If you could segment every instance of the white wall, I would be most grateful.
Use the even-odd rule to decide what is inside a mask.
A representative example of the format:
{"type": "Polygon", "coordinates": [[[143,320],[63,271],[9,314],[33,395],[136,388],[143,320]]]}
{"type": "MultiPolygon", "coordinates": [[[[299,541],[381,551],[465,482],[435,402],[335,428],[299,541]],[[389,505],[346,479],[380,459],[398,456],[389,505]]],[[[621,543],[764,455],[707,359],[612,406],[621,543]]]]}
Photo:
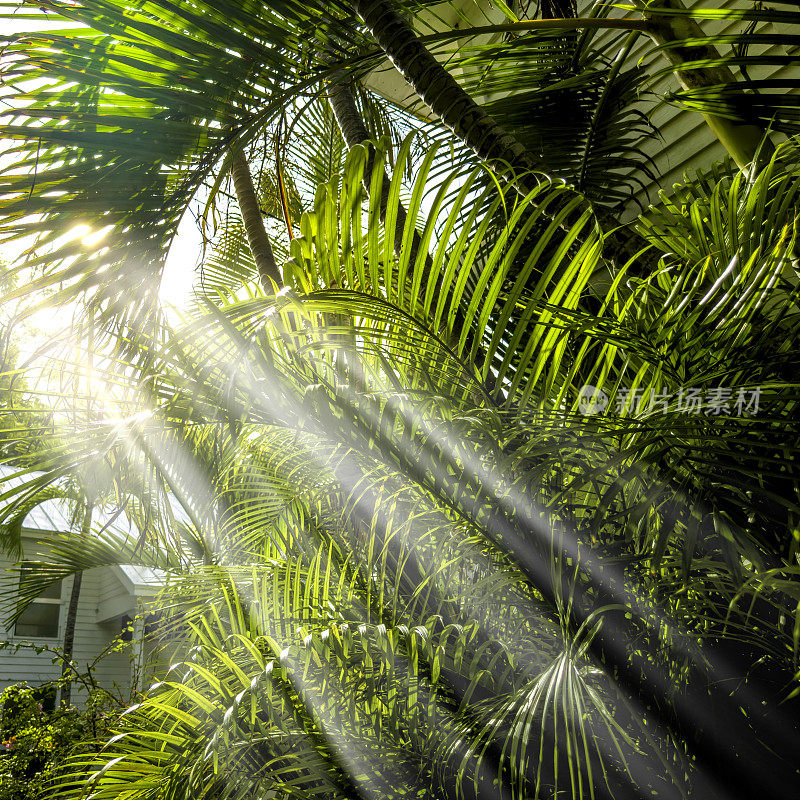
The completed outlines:
{"type": "MultiPolygon", "coordinates": [[[[646,189],[637,193],[636,199],[646,207],[650,203],[658,202],[658,186],[669,192],[674,184],[681,182],[685,172],[707,167],[726,156],[726,152],[699,113],[681,109],[673,105],[657,105],[659,100],[680,89],[675,75],[666,74],[652,87],[656,97],[650,97],[641,106],[642,110],[652,115],[651,120],[659,134],[647,142],[643,149],[655,162],[657,181],[647,182],[646,189]]],[[[657,52],[653,52],[653,43],[648,37],[641,36],[631,53],[629,63],[642,58],[643,65],[652,65],[652,73],[668,67],[667,61],[657,52]]],[[[794,78],[800,86],[800,70],[795,67],[777,67],[768,66],[749,70],[752,78],[794,78]]],[[[721,24],[706,20],[698,20],[703,31],[710,35],[739,32],[743,29],[741,23],[721,24]]],[[[608,56],[611,60],[619,50],[620,32],[608,32],[597,36],[593,41],[600,48],[607,42],[608,56]]],[[[683,0],[688,8],[743,8],[742,0],[724,0],[710,5],[699,0],[683,0]]],[[[638,12],[625,12],[615,9],[609,16],[641,18],[638,12]]],[[[776,33],[776,26],[760,24],[757,30],[764,33],[776,33]]],[[[639,206],[632,202],[625,217],[629,218],[639,214],[639,206]]],[[[753,46],[749,51],[751,55],[772,51],[768,48],[753,46]]],[[[588,7],[590,0],[578,0],[579,15],[588,7]]],[[[728,53],[728,45],[722,45],[721,52],[728,53]]]]}
{"type": "MultiPolygon", "coordinates": [[[[101,624],[96,623],[97,608],[101,598],[125,589],[109,568],[103,567],[84,572],[76,623],[73,659],[83,672],[111,642],[119,631],[120,621],[101,624]]],[[[53,663],[53,655],[48,652],[36,653],[31,647],[21,647],[15,652],[13,647],[0,650],[0,691],[11,684],[24,680],[33,685],[45,683],[61,676],[61,662],[53,663]]],[[[93,670],[98,684],[127,696],[130,690],[130,644],[124,651],[110,654],[101,660],[93,670]]],[[[57,639],[30,639],[18,638],[0,622],[0,641],[61,647],[72,579],[63,582],[59,635],[57,639]]],[[[3,590],[14,584],[15,577],[5,571],[13,565],[9,559],[0,557],[0,584],[3,590]]],[[[42,558],[43,549],[32,537],[24,540],[24,555],[26,559],[42,558]]],[[[73,683],[73,702],[80,703],[85,693],[78,683],[73,683]]]]}

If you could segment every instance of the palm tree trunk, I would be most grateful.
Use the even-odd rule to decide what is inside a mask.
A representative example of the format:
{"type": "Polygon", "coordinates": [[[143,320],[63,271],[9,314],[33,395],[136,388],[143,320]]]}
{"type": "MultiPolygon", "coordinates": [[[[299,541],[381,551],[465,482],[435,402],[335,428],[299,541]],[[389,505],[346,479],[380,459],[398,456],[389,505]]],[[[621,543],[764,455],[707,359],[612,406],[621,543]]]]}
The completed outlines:
{"type": "MultiPolygon", "coordinates": [[[[675,74],[681,86],[686,90],[723,86],[739,82],[728,66],[709,66],[701,68],[682,69],[687,63],[708,60],[720,61],[720,53],[711,45],[684,45],[683,40],[707,38],[705,33],[693,18],[678,14],[661,15],[647,10],[647,4],[641,0],[634,0],[648,23],[648,34],[653,41],[662,48],[661,53],[675,68],[675,74]]],[[[741,169],[745,169],[756,157],[766,132],[757,125],[744,124],[712,114],[702,114],[715,135],[741,169]]],[[[686,9],[681,0],[660,0],[657,7],[679,11],[686,9]]]]}
{"type": "MultiPolygon", "coordinates": [[[[542,159],[528,150],[512,135],[495,122],[461,87],[450,74],[428,51],[418,39],[412,27],[396,13],[389,0],[353,0],[355,10],[378,43],[404,78],[437,116],[486,163],[497,173],[510,179],[518,192],[524,196],[539,184],[535,173],[549,171],[542,159]]],[[[622,264],[645,245],[634,231],[619,231],[620,223],[611,213],[602,209],[595,209],[603,227],[613,232],[606,236],[608,257],[622,264]]]]}
{"type": "Polygon", "coordinates": [[[500,126],[464,91],[450,74],[419,41],[412,27],[398,14],[387,0],[354,0],[354,8],[370,32],[401,74],[436,115],[484,161],[488,163],[497,173],[506,174],[510,169],[520,192],[526,194],[535,184],[536,180],[530,172],[545,169],[542,161],[523,146],[515,137],[500,126]]]}
{"type": "MultiPolygon", "coordinates": [[[[342,76],[336,76],[331,82],[327,91],[329,101],[338,125],[349,149],[370,140],[370,136],[364,124],[356,104],[352,85],[342,76]]],[[[407,220],[407,213],[402,203],[398,202],[395,223],[394,250],[399,256],[402,249],[404,232],[407,220]]],[[[379,206],[380,220],[385,223],[389,197],[390,180],[384,169],[379,206]]],[[[375,150],[369,145],[363,180],[365,189],[369,194],[375,163],[375,150]]],[[[423,243],[415,227],[412,232],[410,263],[414,264],[423,243]]],[[[422,279],[422,285],[426,285],[432,266],[430,255],[426,254],[425,268],[422,279]]]]}
{"type": "MultiPolygon", "coordinates": [[[[370,137],[356,105],[353,89],[343,76],[337,76],[328,86],[327,95],[336,121],[349,149],[368,141],[370,137]]],[[[396,251],[401,247],[407,214],[403,206],[399,203],[397,211],[394,246],[396,251]]],[[[385,223],[389,193],[389,178],[384,169],[379,208],[381,221],[385,223]]],[[[363,179],[364,187],[368,193],[375,164],[375,150],[369,145],[363,179]]]]}
{"type": "MultiPolygon", "coordinates": [[[[74,575],[65,625],[63,644],[62,683],[61,694],[61,704],[68,707],[71,703],[71,664],[74,651],[74,640],[77,615],[82,583],[82,572],[78,572],[74,575]]],[[[90,533],[93,510],[93,506],[90,502],[85,508],[81,529],[82,538],[87,539],[90,533]]]]}
{"type": "Polygon", "coordinates": [[[240,209],[248,242],[255,261],[261,283],[265,291],[270,294],[274,293],[276,287],[281,287],[283,283],[266,230],[247,161],[241,149],[237,147],[234,153],[231,171],[235,192],[240,209]]]}
{"type": "MultiPolygon", "coordinates": [[[[411,26],[398,15],[388,0],[354,0],[354,8],[378,43],[404,77],[435,114],[484,161],[490,164],[495,171],[502,173],[510,168],[516,177],[519,190],[525,194],[533,182],[529,172],[538,169],[546,171],[546,165],[486,114],[420,42],[411,26]]],[[[676,68],[676,75],[682,87],[686,90],[737,83],[736,77],[728,67],[720,66],[697,69],[681,69],[688,62],[721,58],[715,48],[708,45],[685,46],[680,43],[687,38],[704,38],[704,32],[692,18],[681,15],[660,15],[648,12],[645,0],[634,0],[645,18],[647,34],[661,47],[664,55],[676,68]]],[[[715,115],[704,114],[706,122],[740,168],[746,168],[757,156],[766,132],[758,125],[744,124],[715,115]]],[[[680,0],[665,0],[660,6],[680,10],[684,8],[680,0]]],[[[771,149],[767,141],[765,153],[771,149]]]]}

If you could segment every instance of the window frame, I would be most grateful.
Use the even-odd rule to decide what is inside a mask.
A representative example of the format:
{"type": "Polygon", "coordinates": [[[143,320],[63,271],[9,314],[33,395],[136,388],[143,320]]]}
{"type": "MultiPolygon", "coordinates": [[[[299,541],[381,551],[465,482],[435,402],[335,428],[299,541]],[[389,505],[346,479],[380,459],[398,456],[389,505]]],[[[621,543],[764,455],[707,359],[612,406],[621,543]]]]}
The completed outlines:
{"type": "MultiPolygon", "coordinates": [[[[58,641],[62,638],[63,632],[64,616],[61,609],[65,605],[64,592],[64,581],[60,580],[59,598],[38,597],[30,602],[28,608],[32,608],[35,604],[48,605],[54,605],[58,607],[58,616],[55,636],[38,636],[22,634],[17,634],[17,621],[13,622],[12,630],[7,632],[10,639],[21,641],[30,641],[53,642],[58,641]]],[[[24,575],[24,569],[27,564],[36,562],[26,560],[21,562],[20,567],[19,576],[16,584],[17,592],[24,575]]]]}

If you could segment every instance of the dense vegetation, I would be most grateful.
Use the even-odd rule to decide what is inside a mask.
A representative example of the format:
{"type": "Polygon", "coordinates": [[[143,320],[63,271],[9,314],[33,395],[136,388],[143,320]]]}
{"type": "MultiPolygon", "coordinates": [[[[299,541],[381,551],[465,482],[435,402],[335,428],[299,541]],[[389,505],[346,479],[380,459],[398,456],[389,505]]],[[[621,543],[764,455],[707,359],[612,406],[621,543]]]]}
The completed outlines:
{"type": "Polygon", "coordinates": [[[57,776],[60,766],[70,757],[81,751],[90,752],[111,735],[110,722],[119,716],[119,707],[103,692],[94,692],[82,710],[71,706],[57,709],[47,707],[42,692],[25,684],[17,684],[0,693],[0,799],[5,800],[38,800],[57,776]]]}
{"type": "MultiPolygon", "coordinates": [[[[599,3],[548,3],[519,14],[503,4],[468,7],[373,0],[288,2],[49,0],[6,13],[29,16],[33,32],[10,37],[2,51],[8,139],[0,197],[3,241],[23,249],[8,302],[79,303],[84,312],[63,357],[25,375],[30,392],[4,412],[3,458],[20,472],[1,496],[0,523],[15,522],[32,503],[66,490],[83,498],[86,526],[53,541],[53,558],[26,579],[23,604],[49,583],[103,564],[138,564],[163,570],[166,586],[152,634],[164,655],[162,673],[102,748],[71,757],[47,787],[48,798],[323,798],[790,797],[798,784],[800,601],[798,577],[798,194],[797,95],[758,68],[796,63],[798,13],[786,4],[717,4],[690,14],[677,2],[634,2],[626,14],[599,3]],[[656,174],[643,149],[664,71],[681,87],[670,101],[705,116],[730,158],[702,167],[628,225],[632,196],[656,174]],[[208,241],[191,308],[177,324],[158,308],[157,285],[169,243],[186,208],[196,209],[208,241]],[[37,385],[52,428],[22,448],[24,403],[37,385]],[[92,507],[110,500],[135,524],[135,539],[92,523],[92,507]],[[379,96],[375,78],[391,57],[408,91],[379,96]],[[631,48],[643,38],[664,61],[640,62],[631,48]]],[[[4,525],[3,545],[14,550],[19,525],[4,525]]]]}

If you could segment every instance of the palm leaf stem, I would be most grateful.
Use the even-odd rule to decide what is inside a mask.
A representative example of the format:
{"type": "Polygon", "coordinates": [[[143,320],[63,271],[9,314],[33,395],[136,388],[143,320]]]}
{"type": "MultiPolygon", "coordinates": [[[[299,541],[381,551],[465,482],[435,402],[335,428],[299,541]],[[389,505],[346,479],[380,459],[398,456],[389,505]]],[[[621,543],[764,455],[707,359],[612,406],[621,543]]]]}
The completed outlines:
{"type": "MultiPolygon", "coordinates": [[[[662,54],[675,68],[675,76],[684,90],[706,89],[710,87],[720,88],[738,82],[731,69],[721,64],[721,57],[716,48],[708,44],[683,44],[685,40],[705,38],[705,34],[694,18],[681,14],[660,15],[655,11],[648,11],[648,3],[643,0],[635,0],[645,19],[648,35],[661,49],[662,54]],[[686,64],[700,61],[710,61],[717,65],[688,69],[681,68],[686,64]]],[[[746,169],[760,153],[768,158],[769,147],[761,148],[766,132],[757,125],[740,123],[717,115],[702,113],[711,130],[741,169],[746,169]]],[[[681,0],[663,0],[658,6],[679,11],[686,10],[681,0]]]]}
{"type": "Polygon", "coordinates": [[[626,38],[623,46],[619,51],[613,62],[606,78],[606,83],[601,96],[594,110],[582,154],[580,171],[577,183],[579,188],[584,188],[592,145],[596,135],[598,124],[612,93],[614,83],[634,44],[637,37],[636,33],[631,33],[626,38]]]}
{"type": "Polygon", "coordinates": [[[426,34],[418,37],[418,41],[423,44],[496,33],[520,34],[529,31],[552,30],[620,30],[649,32],[649,23],[644,20],[594,17],[585,17],[581,18],[563,18],[524,20],[509,23],[463,28],[426,34]]]}

